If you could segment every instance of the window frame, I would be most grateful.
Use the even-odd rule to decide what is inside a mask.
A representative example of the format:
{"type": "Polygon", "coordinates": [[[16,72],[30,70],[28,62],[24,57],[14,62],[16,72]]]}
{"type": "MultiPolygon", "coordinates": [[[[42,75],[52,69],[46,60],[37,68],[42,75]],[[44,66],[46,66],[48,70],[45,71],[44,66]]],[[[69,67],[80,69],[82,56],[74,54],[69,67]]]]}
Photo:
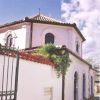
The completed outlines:
{"type": "Polygon", "coordinates": [[[83,74],[83,100],[86,96],[86,76],[87,75],[83,74]]]}
{"type": "Polygon", "coordinates": [[[80,50],[80,46],[78,41],[76,41],[76,51],[78,54],[80,50]]]}
{"type": "Polygon", "coordinates": [[[9,34],[6,39],[6,46],[11,47],[13,43],[13,41],[12,34],[9,34]]]}
{"type": "Polygon", "coordinates": [[[78,73],[77,70],[74,74],[74,100],[78,100],[78,73]]]}
{"type": "Polygon", "coordinates": [[[45,36],[45,44],[49,44],[50,43],[54,44],[55,38],[54,34],[50,33],[46,33],[45,36]]]}

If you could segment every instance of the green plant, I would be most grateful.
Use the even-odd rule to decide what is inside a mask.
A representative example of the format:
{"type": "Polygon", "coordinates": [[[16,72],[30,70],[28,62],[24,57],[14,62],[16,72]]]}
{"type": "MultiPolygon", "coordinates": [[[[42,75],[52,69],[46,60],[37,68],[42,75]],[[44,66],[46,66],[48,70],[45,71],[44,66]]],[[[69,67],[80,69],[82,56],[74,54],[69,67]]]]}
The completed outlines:
{"type": "Polygon", "coordinates": [[[57,71],[57,75],[59,78],[61,74],[64,74],[65,76],[67,69],[70,65],[71,60],[70,60],[68,51],[67,50],[64,46],[60,48],[55,47],[53,44],[46,44],[42,46],[41,47],[36,49],[32,54],[35,55],[40,55],[44,57],[48,58],[54,63],[55,67],[54,66],[56,73],[57,71]]]}
{"type": "Polygon", "coordinates": [[[35,49],[32,53],[34,55],[38,55],[48,58],[50,58],[51,53],[48,52],[51,50],[55,50],[56,47],[54,45],[50,44],[45,44],[47,45],[43,45],[40,47],[35,49]]]}

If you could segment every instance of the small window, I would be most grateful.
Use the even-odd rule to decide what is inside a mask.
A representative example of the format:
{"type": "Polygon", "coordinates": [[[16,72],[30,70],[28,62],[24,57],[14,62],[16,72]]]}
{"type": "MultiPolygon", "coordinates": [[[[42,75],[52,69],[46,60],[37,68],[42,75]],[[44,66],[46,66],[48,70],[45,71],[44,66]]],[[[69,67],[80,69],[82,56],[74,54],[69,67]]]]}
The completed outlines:
{"type": "Polygon", "coordinates": [[[86,96],[86,81],[85,74],[83,74],[83,100],[86,96]]]}
{"type": "Polygon", "coordinates": [[[45,44],[50,43],[52,43],[53,45],[54,41],[54,35],[51,33],[47,33],[45,36],[45,44]]]}
{"type": "Polygon", "coordinates": [[[78,74],[79,73],[75,72],[74,77],[74,100],[78,100],[78,74]]]}
{"type": "Polygon", "coordinates": [[[11,47],[12,45],[12,35],[10,33],[7,37],[6,44],[7,46],[11,47]]]}
{"type": "Polygon", "coordinates": [[[91,75],[91,95],[93,95],[93,77],[91,75]]]}
{"type": "Polygon", "coordinates": [[[79,53],[79,44],[77,40],[76,45],[76,52],[79,53]]]}

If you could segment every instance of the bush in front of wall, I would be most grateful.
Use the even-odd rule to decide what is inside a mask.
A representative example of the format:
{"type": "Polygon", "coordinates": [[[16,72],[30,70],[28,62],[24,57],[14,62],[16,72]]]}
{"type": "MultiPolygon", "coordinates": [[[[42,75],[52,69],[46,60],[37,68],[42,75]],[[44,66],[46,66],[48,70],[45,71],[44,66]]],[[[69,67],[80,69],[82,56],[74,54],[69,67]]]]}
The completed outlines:
{"type": "Polygon", "coordinates": [[[68,51],[67,50],[65,47],[66,46],[58,47],[54,46],[56,45],[50,44],[46,44],[34,50],[32,54],[35,55],[39,55],[49,59],[52,63],[53,61],[53,63],[55,67],[54,68],[57,73],[57,76],[60,77],[62,73],[63,74],[65,75],[67,70],[67,69],[70,65],[71,60],[70,60],[68,51]]]}

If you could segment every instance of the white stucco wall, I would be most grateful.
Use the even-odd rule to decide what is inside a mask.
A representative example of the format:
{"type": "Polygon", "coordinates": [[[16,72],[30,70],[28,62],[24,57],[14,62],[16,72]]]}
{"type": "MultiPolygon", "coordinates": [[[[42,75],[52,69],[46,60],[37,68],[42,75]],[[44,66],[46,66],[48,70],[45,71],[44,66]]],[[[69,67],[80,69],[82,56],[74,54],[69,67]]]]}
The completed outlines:
{"type": "MultiPolygon", "coordinates": [[[[50,100],[61,100],[62,86],[62,80],[61,78],[57,78],[56,74],[54,70],[51,66],[44,64],[42,64],[34,62],[24,60],[20,59],[19,70],[18,88],[18,91],[17,100],[50,100]],[[52,88],[52,92],[50,95],[50,92],[46,94],[45,92],[44,92],[46,88],[52,88]],[[52,99],[49,98],[52,97],[52,99]]],[[[89,97],[90,93],[89,91],[90,85],[89,77],[94,75],[92,69],[89,73],[89,66],[78,59],[72,55],[70,54],[71,61],[72,61],[70,66],[66,74],[65,81],[65,100],[74,100],[74,74],[76,70],[78,73],[78,100],[82,100],[82,85],[82,79],[84,72],[86,76],[86,97],[89,97]]],[[[3,56],[0,55],[0,82],[1,80],[2,72],[3,58],[4,60],[3,56]]],[[[8,56],[7,58],[6,56],[6,66],[7,64],[8,56]]],[[[1,88],[1,81],[0,83],[0,90],[1,88]]],[[[12,62],[12,58],[10,58],[10,62],[11,60],[12,62]]],[[[11,62],[10,63],[10,69],[11,67],[11,62]]],[[[16,62],[16,59],[13,61],[16,62]]],[[[16,64],[15,62],[14,64],[16,64]]]]}
{"type": "Polygon", "coordinates": [[[45,95],[44,90],[45,88],[49,87],[53,89],[53,94],[52,96],[53,100],[61,100],[61,79],[57,79],[57,78],[51,66],[46,65],[32,62],[26,61],[22,61],[20,60],[19,78],[18,91],[18,100],[28,100],[26,99],[33,100],[49,100],[51,99],[47,96],[49,95],[45,95]]]}
{"type": "MultiPolygon", "coordinates": [[[[75,53],[81,56],[82,54],[82,39],[79,35],[74,28],[66,26],[62,26],[56,25],[46,24],[34,23],[33,25],[32,40],[32,47],[34,47],[42,45],[45,43],[45,34],[50,33],[54,34],[55,38],[54,44],[57,45],[66,45],[66,47],[75,52],[75,53]],[[76,53],[76,40],[80,41],[79,42],[80,47],[79,52],[79,53],[80,54],[76,53]]],[[[3,29],[0,29],[0,42],[3,46],[5,42],[4,41],[5,36],[8,32],[10,28],[11,32],[11,34],[16,34],[17,38],[16,37],[15,47],[16,47],[20,49],[29,48],[30,42],[30,30],[31,24],[27,22],[28,23],[19,24],[15,26],[14,26],[11,28],[8,27],[7,29],[7,26],[3,32],[1,30],[3,29]]]]}
{"type": "MultiPolygon", "coordinates": [[[[66,26],[52,25],[48,24],[44,24],[34,23],[33,26],[32,43],[32,47],[34,47],[42,45],[45,43],[45,35],[48,33],[52,33],[55,37],[54,44],[57,45],[66,45],[66,47],[70,49],[75,52],[76,52],[76,40],[78,40],[80,45],[79,55],[81,56],[81,53],[82,49],[81,51],[82,46],[81,48],[82,42],[81,44],[82,40],[82,39],[79,35],[75,30],[74,28],[66,26]]],[[[27,33],[27,44],[29,44],[29,38],[28,40],[29,36],[29,30],[27,33]]],[[[27,27],[30,27],[30,25],[27,25],[27,27]]]]}
{"type": "Polygon", "coordinates": [[[0,33],[0,42],[3,46],[4,44],[5,46],[6,40],[7,35],[12,34],[12,37],[15,37],[16,35],[16,39],[14,39],[13,44],[14,44],[16,48],[22,49],[26,48],[26,25],[22,25],[20,28],[16,29],[12,30],[14,29],[10,30],[8,30],[2,33],[0,33]]]}
{"type": "Polygon", "coordinates": [[[82,56],[82,47],[83,41],[82,43],[83,40],[82,39],[74,28],[72,28],[72,36],[73,44],[72,42],[73,51],[75,51],[76,53],[77,54],[81,56],[82,56]],[[76,44],[77,40],[79,44],[79,53],[77,53],[76,50],[76,44]]]}
{"type": "Polygon", "coordinates": [[[85,74],[86,78],[86,97],[88,98],[90,95],[90,84],[91,86],[90,79],[92,75],[94,79],[94,71],[89,69],[89,66],[72,55],[70,53],[71,62],[72,60],[70,67],[69,67],[67,72],[66,75],[66,90],[65,88],[66,93],[65,100],[74,100],[74,83],[73,85],[74,81],[74,75],[76,71],[78,74],[78,100],[82,100],[83,98],[83,74],[85,74]]]}

